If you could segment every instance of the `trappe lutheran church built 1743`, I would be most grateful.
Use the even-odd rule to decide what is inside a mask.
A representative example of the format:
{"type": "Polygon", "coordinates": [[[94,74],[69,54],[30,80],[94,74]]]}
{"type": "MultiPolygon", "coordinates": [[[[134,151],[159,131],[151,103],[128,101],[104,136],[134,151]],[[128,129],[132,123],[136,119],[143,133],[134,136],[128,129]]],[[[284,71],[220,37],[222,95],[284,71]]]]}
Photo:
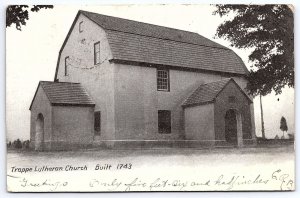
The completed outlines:
{"type": "Polygon", "coordinates": [[[64,150],[78,148],[103,146],[111,148],[141,148],[164,147],[203,147],[236,146],[240,147],[244,145],[255,144],[256,140],[254,121],[254,111],[252,99],[245,91],[247,80],[248,71],[241,59],[231,50],[195,33],[83,11],[79,11],[59,52],[54,82],[40,81],[30,106],[31,116],[30,138],[32,147],[37,150],[64,150]]]}

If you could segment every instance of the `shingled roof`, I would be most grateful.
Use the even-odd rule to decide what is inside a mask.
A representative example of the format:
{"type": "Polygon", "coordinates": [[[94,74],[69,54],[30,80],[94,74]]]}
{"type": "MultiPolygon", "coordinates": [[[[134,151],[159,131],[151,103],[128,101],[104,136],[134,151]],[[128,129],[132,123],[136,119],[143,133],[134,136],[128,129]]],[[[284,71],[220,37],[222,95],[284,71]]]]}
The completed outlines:
{"type": "Polygon", "coordinates": [[[214,101],[218,95],[230,81],[233,81],[240,89],[245,96],[251,101],[251,100],[249,97],[239,86],[232,78],[227,78],[222,80],[204,84],[201,85],[183,102],[182,106],[184,107],[198,105],[209,103],[214,101]]]}
{"type": "Polygon", "coordinates": [[[210,40],[196,33],[177,29],[160,26],[141,22],[126,19],[115,17],[100,14],[81,10],[78,12],[81,13],[97,24],[103,28],[107,30],[111,30],[120,32],[124,33],[128,33],[136,35],[144,36],[166,40],[175,41],[183,43],[188,43],[192,44],[208,46],[222,48],[226,49],[225,47],[210,40]]]}
{"type": "MultiPolygon", "coordinates": [[[[41,87],[44,91],[51,104],[51,105],[56,106],[60,105],[63,106],[95,106],[95,104],[86,91],[81,85],[80,83],[57,82],[41,81],[40,81],[40,82],[37,89],[41,86],[41,87]]],[[[36,91],[35,95],[30,106],[30,110],[31,108],[36,95],[37,91],[36,91]]]]}
{"type": "MultiPolygon", "coordinates": [[[[94,22],[105,30],[113,57],[110,61],[115,61],[143,63],[154,65],[159,65],[170,66],[180,68],[194,69],[242,75],[247,75],[248,71],[240,57],[239,57],[231,50],[200,35],[196,33],[145,23],[89,12],[80,10],[76,17],[60,52],[62,51],[79,15],[82,14],[94,22]]],[[[55,81],[57,76],[57,72],[56,70],[55,81]]]]}

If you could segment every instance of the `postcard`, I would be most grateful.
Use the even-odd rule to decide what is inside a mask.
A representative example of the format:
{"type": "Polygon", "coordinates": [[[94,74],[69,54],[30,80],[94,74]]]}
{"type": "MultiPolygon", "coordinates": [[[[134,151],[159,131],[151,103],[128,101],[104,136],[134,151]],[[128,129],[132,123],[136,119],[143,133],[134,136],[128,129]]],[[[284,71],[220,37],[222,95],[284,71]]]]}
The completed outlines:
{"type": "Polygon", "coordinates": [[[89,192],[226,191],[295,191],[295,160],[294,141],[295,127],[294,104],[294,11],[293,5],[246,5],[154,4],[150,5],[126,4],[90,6],[70,5],[9,5],[6,11],[6,99],[7,192],[89,192]]]}

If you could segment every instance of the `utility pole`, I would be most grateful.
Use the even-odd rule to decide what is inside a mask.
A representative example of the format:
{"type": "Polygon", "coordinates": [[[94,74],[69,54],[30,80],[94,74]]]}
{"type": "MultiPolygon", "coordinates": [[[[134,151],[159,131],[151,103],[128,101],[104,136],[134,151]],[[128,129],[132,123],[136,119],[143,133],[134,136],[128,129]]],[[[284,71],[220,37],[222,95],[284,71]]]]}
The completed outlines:
{"type": "Polygon", "coordinates": [[[265,131],[264,126],[263,113],[262,100],[261,93],[260,95],[260,102],[261,116],[261,125],[262,129],[261,127],[262,133],[262,138],[265,139],[265,131]]]}

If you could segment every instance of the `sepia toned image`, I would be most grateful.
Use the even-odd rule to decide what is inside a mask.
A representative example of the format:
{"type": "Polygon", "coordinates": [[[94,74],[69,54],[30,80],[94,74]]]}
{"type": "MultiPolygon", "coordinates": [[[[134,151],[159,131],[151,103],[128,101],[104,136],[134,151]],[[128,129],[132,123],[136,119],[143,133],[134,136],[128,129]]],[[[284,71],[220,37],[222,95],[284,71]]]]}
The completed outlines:
{"type": "Polygon", "coordinates": [[[6,127],[7,161],[7,192],[81,192],[178,191],[295,191],[295,156],[294,145],[295,127],[294,102],[294,7],[290,5],[200,5],[196,4],[186,5],[136,5],[125,5],[78,6],[64,5],[9,5],[6,11],[6,127]]]}

